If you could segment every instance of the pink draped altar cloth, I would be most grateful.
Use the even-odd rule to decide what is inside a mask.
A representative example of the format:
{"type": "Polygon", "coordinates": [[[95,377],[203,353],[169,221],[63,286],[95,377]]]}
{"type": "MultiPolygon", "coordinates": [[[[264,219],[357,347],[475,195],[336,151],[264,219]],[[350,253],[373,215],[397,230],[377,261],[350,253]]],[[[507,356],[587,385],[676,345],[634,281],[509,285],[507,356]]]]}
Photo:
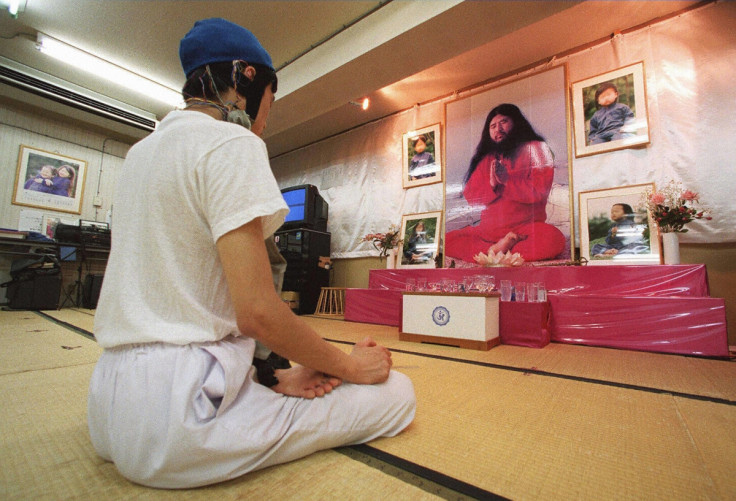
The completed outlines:
{"type": "MultiPolygon", "coordinates": [[[[402,269],[370,270],[369,289],[346,289],[345,320],[398,326],[400,321],[401,295],[407,278],[425,278],[429,284],[446,279],[462,280],[465,276],[494,275],[497,286],[501,279],[524,282],[543,282],[547,288],[550,307],[550,320],[548,331],[552,341],[648,351],[718,357],[729,356],[724,299],[709,297],[705,265],[614,265],[610,266],[533,266],[459,269],[402,269]]],[[[501,335],[504,342],[503,325],[519,324],[511,319],[522,313],[512,305],[501,310],[501,335]]],[[[507,343],[533,346],[540,341],[537,333],[530,332],[525,342],[520,331],[507,343]]]]}

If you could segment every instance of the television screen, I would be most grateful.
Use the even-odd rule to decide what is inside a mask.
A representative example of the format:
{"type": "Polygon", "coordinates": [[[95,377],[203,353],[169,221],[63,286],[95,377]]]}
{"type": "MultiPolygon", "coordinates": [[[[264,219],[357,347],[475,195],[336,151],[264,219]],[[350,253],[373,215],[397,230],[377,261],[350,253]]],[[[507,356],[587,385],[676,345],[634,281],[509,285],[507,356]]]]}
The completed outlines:
{"type": "Polygon", "coordinates": [[[59,253],[61,261],[76,261],[76,247],[70,246],[59,246],[59,253]]]}
{"type": "Polygon", "coordinates": [[[328,205],[325,200],[321,197],[316,186],[307,184],[290,187],[281,190],[282,195],[290,210],[285,219],[282,229],[298,228],[302,227],[319,231],[326,231],[328,212],[328,205]]]}
{"type": "Polygon", "coordinates": [[[299,188],[299,189],[284,191],[281,193],[290,209],[290,210],[285,219],[285,222],[302,221],[305,219],[306,193],[306,188],[299,188]]]}

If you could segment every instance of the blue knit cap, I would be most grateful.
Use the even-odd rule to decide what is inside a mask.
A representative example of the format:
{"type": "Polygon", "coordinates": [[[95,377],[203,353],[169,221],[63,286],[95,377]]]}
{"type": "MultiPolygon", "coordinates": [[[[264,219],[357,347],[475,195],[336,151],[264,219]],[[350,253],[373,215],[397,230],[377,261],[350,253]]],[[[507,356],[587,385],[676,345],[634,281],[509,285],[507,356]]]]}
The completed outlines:
{"type": "Polygon", "coordinates": [[[189,77],[194,70],[207,64],[237,60],[243,60],[251,64],[259,64],[267,66],[273,70],[271,57],[252,33],[247,29],[221,18],[213,18],[197,21],[181,41],[179,52],[181,63],[186,76],[189,77]]]}

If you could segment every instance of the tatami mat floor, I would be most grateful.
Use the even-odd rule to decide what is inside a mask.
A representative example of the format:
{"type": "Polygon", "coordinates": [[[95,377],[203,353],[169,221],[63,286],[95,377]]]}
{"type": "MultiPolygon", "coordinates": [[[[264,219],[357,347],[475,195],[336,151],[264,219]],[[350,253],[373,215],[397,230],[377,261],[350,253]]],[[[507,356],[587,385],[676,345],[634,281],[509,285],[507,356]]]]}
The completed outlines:
{"type": "Polygon", "coordinates": [[[321,452],[302,460],[257,472],[223,484],[188,491],[160,491],[133,485],[117,474],[114,466],[95,457],[86,429],[86,396],[88,380],[101,350],[91,337],[94,311],[66,309],[46,312],[0,312],[0,475],[0,499],[193,499],[208,498],[241,499],[458,499],[503,497],[513,499],[736,499],[736,362],[558,344],[536,349],[502,345],[485,352],[433,345],[399,342],[397,328],[310,317],[303,317],[327,339],[347,351],[352,343],[369,334],[392,349],[395,368],[413,378],[419,404],[415,422],[396,438],[376,440],[365,446],[321,452]]]}

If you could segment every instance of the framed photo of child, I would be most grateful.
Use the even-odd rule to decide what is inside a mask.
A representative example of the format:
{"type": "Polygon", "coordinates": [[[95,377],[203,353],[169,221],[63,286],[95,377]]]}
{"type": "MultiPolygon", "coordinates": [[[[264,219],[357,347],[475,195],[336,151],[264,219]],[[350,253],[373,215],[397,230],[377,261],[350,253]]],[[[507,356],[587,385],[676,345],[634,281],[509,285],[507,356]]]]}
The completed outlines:
{"type": "Polygon", "coordinates": [[[639,147],[650,143],[646,95],[646,90],[643,61],[571,84],[575,151],[576,158],[626,148],[639,147]]]}
{"type": "Polygon", "coordinates": [[[435,262],[439,249],[441,219],[442,211],[430,212],[404,215],[402,219],[401,235],[402,245],[397,263],[399,268],[436,268],[435,262]]]}
{"type": "Polygon", "coordinates": [[[442,159],[440,129],[440,123],[405,133],[402,138],[403,150],[403,185],[404,189],[430,184],[442,182],[442,159]]]}
{"type": "Polygon", "coordinates": [[[652,264],[661,264],[657,226],[648,212],[645,200],[646,190],[654,191],[654,183],[579,192],[580,250],[581,259],[585,259],[591,265],[652,264]]]}
{"type": "Polygon", "coordinates": [[[21,145],[20,150],[12,202],[13,204],[75,214],[81,214],[82,201],[87,167],[86,161],[65,156],[59,154],[21,145]]]}

